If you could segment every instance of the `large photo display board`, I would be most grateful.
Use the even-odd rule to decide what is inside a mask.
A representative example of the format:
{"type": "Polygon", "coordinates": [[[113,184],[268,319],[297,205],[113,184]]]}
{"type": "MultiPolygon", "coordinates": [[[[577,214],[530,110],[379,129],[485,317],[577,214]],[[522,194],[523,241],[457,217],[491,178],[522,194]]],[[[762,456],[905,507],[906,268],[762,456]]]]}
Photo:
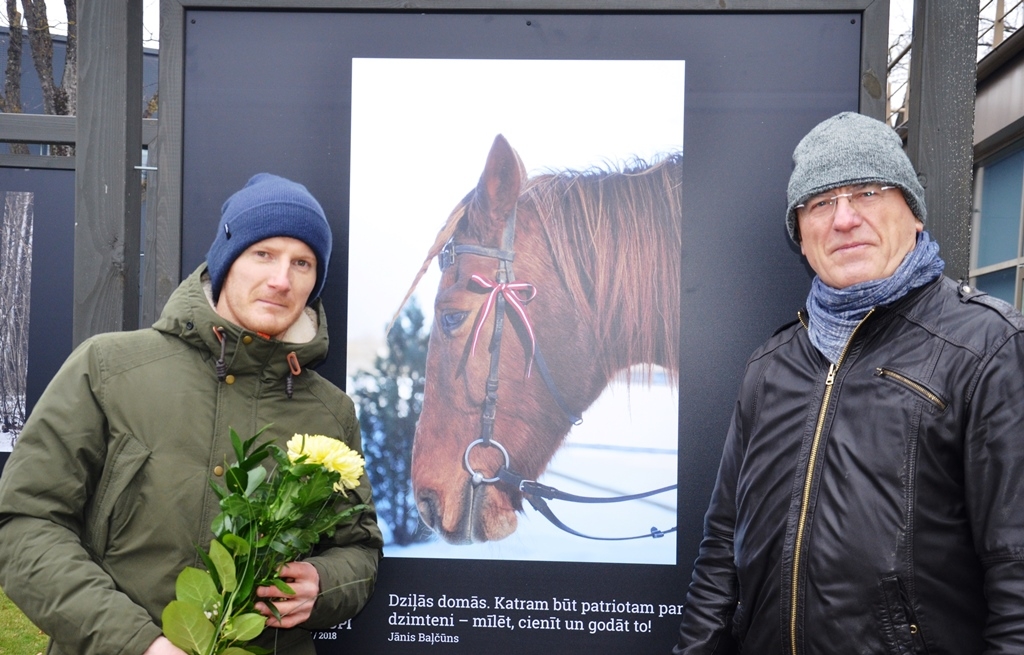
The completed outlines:
{"type": "Polygon", "coordinates": [[[387,541],[375,595],[359,617],[316,635],[319,653],[502,652],[664,653],[671,649],[743,364],[753,349],[801,308],[811,277],[783,225],[791,150],[811,126],[836,112],[858,109],[862,28],[859,13],[399,13],[193,9],[185,12],[182,167],[182,272],[202,263],[224,199],[256,172],[269,171],[300,181],[321,201],[334,229],[335,245],[324,295],[332,343],[331,358],[318,369],[356,400],[382,530],[387,541]],[[496,386],[496,402],[488,407],[488,379],[496,386]]]}

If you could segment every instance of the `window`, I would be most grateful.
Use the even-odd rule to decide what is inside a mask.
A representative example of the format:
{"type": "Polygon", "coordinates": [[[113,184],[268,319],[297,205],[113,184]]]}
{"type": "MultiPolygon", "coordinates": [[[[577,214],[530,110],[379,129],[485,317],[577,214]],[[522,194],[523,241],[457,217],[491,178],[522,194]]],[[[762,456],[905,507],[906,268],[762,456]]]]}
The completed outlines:
{"type": "Polygon", "coordinates": [[[1003,151],[976,168],[974,215],[970,276],[974,285],[993,296],[1003,299],[1021,309],[1024,280],[1024,252],[1022,242],[1024,183],[1024,144],[1018,144],[1009,152],[1003,151]]]}

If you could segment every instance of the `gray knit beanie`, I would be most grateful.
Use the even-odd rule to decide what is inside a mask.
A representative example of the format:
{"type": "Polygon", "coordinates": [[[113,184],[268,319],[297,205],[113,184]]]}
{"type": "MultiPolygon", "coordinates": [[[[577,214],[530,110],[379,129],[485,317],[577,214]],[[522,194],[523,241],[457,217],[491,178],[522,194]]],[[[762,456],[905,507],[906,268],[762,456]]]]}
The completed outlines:
{"type": "Polygon", "coordinates": [[[303,185],[273,174],[260,173],[253,176],[242,189],[230,196],[222,206],[222,214],[215,239],[207,254],[207,264],[212,286],[213,297],[216,302],[227,274],[236,258],[252,244],[273,237],[289,237],[297,239],[309,246],[316,256],[316,282],[306,304],[311,304],[319,297],[325,282],[333,241],[331,229],[321,206],[303,185]]]}
{"type": "Polygon", "coordinates": [[[895,131],[883,122],[857,113],[842,112],[818,124],[800,141],[793,153],[794,169],[789,180],[786,224],[790,237],[797,243],[795,206],[814,196],[828,190],[845,186],[875,182],[899,187],[913,214],[923,223],[926,217],[924,191],[895,131]]]}

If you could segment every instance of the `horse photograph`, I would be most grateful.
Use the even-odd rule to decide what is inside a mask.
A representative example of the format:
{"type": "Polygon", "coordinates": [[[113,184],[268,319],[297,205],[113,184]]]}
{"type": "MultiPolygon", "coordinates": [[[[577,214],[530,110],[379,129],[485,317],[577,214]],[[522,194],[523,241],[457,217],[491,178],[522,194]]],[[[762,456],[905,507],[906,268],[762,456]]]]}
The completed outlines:
{"type": "MultiPolygon", "coordinates": [[[[423,536],[412,543],[386,542],[385,555],[393,557],[675,564],[679,423],[678,382],[680,331],[687,329],[681,299],[684,62],[678,61],[553,61],[356,59],[353,65],[348,294],[348,389],[354,398],[383,386],[380,362],[389,359],[387,329],[404,326],[402,312],[414,306],[423,316],[424,367],[396,384],[398,405],[418,411],[411,434],[378,434],[382,440],[409,440],[408,452],[378,470],[408,480],[401,499],[418,513],[423,536]]],[[[386,539],[396,530],[380,519],[386,539]]]]}

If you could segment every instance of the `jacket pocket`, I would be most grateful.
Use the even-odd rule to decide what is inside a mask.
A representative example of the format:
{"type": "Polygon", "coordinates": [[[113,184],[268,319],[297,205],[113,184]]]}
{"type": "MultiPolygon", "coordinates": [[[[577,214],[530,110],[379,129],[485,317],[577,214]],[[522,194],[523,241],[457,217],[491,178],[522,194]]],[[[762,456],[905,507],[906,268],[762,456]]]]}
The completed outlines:
{"type": "Polygon", "coordinates": [[[748,614],[746,605],[743,604],[742,600],[737,600],[731,619],[731,634],[738,650],[742,651],[742,647],[748,630],[748,614]]]}
{"type": "Polygon", "coordinates": [[[86,516],[86,534],[85,543],[97,557],[105,553],[111,531],[115,527],[118,506],[123,508],[124,503],[119,501],[151,454],[150,450],[146,447],[131,434],[127,434],[116,442],[113,450],[109,452],[100,480],[86,516]]]}
{"type": "Polygon", "coordinates": [[[884,641],[887,647],[887,652],[893,655],[922,655],[928,652],[924,638],[915,616],[915,612],[902,582],[897,575],[881,579],[884,604],[882,622],[884,641]]]}
{"type": "Polygon", "coordinates": [[[894,370],[880,367],[876,368],[875,375],[881,378],[892,382],[910,391],[928,402],[940,412],[944,411],[949,403],[939,394],[922,383],[917,381],[906,375],[894,370]]]}
{"type": "Polygon", "coordinates": [[[730,625],[730,632],[736,647],[737,652],[741,652],[749,629],[750,619],[750,603],[744,593],[743,585],[737,580],[736,585],[736,602],[733,608],[731,608],[731,616],[727,617],[726,625],[730,625]]]}

